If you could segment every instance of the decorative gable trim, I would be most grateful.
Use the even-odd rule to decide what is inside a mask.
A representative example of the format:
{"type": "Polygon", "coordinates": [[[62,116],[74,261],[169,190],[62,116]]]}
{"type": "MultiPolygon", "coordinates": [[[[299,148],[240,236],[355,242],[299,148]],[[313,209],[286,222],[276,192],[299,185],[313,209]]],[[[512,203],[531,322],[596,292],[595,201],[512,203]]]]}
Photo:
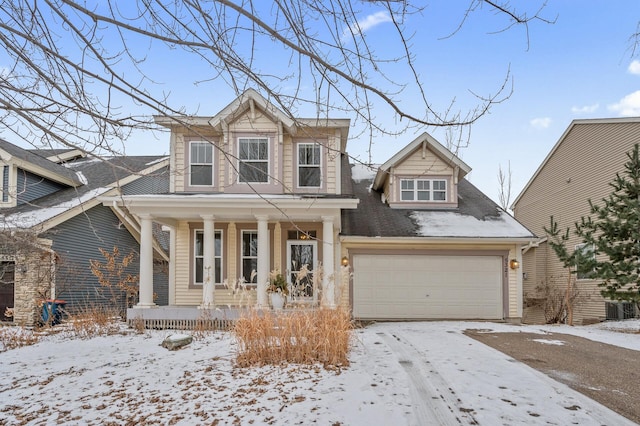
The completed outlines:
{"type": "Polygon", "coordinates": [[[422,149],[423,155],[426,155],[426,151],[429,150],[457,171],[456,179],[460,179],[470,172],[471,168],[458,157],[441,144],[429,134],[425,132],[407,145],[379,168],[373,183],[373,189],[378,190],[382,188],[392,168],[403,162],[409,156],[417,150],[422,149]]]}

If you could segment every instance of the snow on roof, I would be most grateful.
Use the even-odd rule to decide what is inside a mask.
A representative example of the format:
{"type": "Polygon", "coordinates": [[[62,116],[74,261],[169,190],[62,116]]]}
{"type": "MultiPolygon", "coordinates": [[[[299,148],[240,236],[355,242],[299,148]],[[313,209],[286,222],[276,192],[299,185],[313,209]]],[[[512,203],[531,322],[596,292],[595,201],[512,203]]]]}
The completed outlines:
{"type": "Polygon", "coordinates": [[[161,162],[166,160],[166,159],[170,157],[167,157],[165,156],[152,161],[145,164],[146,166],[150,166],[161,162]]]}
{"type": "Polygon", "coordinates": [[[88,191],[80,196],[48,208],[37,209],[29,212],[23,212],[11,214],[7,216],[0,216],[5,227],[12,228],[30,228],[36,226],[88,201],[107,192],[113,188],[101,187],[88,191]]]}
{"type": "Polygon", "coordinates": [[[78,171],[77,170],[76,175],[79,181],[85,185],[89,184],[88,183],[88,180],[84,174],[80,171],[78,171]]]}
{"type": "Polygon", "coordinates": [[[352,179],[357,182],[365,180],[373,180],[376,175],[377,171],[378,171],[379,165],[368,165],[360,163],[352,165],[351,171],[352,175],[352,179]]]}
{"type": "Polygon", "coordinates": [[[464,215],[456,212],[438,211],[415,211],[411,213],[412,219],[416,222],[419,227],[418,233],[422,236],[429,237],[460,237],[497,238],[504,237],[527,238],[533,237],[530,231],[523,226],[507,213],[501,211],[497,217],[487,217],[482,221],[470,215],[464,215]]]}

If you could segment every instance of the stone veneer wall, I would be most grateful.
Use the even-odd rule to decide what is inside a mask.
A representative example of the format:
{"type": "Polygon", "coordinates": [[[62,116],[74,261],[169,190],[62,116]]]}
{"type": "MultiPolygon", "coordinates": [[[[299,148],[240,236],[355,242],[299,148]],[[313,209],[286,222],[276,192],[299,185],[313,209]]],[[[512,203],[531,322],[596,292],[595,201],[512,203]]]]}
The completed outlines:
{"type": "Polygon", "coordinates": [[[50,240],[38,239],[41,248],[34,248],[30,250],[22,250],[15,254],[14,301],[14,323],[23,326],[34,326],[40,318],[42,301],[55,296],[52,292],[52,285],[55,269],[55,255],[50,249],[52,243],[50,240]]]}

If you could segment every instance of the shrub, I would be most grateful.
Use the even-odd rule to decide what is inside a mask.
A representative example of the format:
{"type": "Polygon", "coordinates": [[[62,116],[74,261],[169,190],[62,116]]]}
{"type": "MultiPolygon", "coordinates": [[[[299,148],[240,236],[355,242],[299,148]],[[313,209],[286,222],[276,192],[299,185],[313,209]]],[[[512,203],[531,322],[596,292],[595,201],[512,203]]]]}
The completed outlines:
{"type": "Polygon", "coordinates": [[[351,333],[353,326],[349,312],[343,309],[331,309],[322,308],[311,310],[292,310],[285,313],[275,314],[270,311],[251,310],[236,321],[233,332],[238,345],[237,364],[242,367],[253,365],[279,364],[288,363],[307,364],[322,363],[326,368],[345,366],[349,365],[348,356],[352,337],[351,333]]]}
{"type": "Polygon", "coordinates": [[[69,317],[68,323],[71,334],[76,337],[85,338],[117,334],[121,331],[121,325],[119,313],[119,308],[115,306],[87,305],[69,317]]]}
{"type": "Polygon", "coordinates": [[[0,327],[0,352],[2,352],[13,349],[38,343],[39,339],[39,335],[30,330],[14,326],[8,326],[4,327],[0,327]]]}

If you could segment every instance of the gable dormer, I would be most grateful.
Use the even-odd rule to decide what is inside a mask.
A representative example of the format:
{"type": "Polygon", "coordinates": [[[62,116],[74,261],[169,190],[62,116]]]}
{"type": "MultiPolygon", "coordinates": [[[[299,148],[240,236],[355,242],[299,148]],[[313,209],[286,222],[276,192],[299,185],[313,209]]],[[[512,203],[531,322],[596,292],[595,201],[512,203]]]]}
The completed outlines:
{"type": "Polygon", "coordinates": [[[3,140],[0,140],[0,188],[0,207],[11,207],[30,202],[63,189],[71,187],[78,187],[83,185],[82,178],[72,171],[48,159],[3,140]]]}
{"type": "Polygon", "coordinates": [[[208,193],[216,192],[234,194],[250,193],[279,194],[340,194],[341,153],[345,151],[350,121],[346,119],[293,119],[274,106],[254,90],[249,89],[213,117],[155,117],[156,123],[171,129],[171,155],[172,161],[171,192],[208,193]]]}
{"type": "Polygon", "coordinates": [[[392,208],[431,209],[452,209],[458,206],[458,195],[457,187],[459,180],[471,171],[470,167],[454,154],[442,145],[428,133],[423,133],[380,167],[375,177],[372,188],[383,193],[385,202],[392,208]]]}

